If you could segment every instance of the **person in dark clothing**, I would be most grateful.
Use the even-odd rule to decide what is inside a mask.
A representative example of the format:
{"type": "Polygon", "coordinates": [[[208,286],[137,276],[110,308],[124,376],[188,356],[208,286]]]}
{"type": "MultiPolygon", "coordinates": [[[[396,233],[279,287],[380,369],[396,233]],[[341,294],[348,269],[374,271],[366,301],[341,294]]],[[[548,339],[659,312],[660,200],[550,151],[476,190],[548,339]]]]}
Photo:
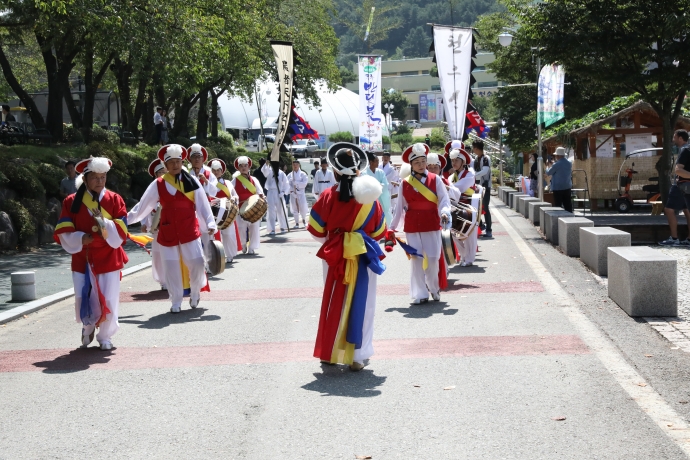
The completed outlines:
{"type": "Polygon", "coordinates": [[[673,181],[665,206],[664,212],[668,220],[671,236],[658,244],[673,246],[690,246],[690,237],[683,240],[678,239],[678,225],[676,213],[681,210],[684,214],[687,222],[690,222],[690,193],[685,191],[690,181],[690,150],[689,135],[686,130],[680,129],[675,131],[673,138],[673,143],[678,149],[679,154],[674,169],[676,175],[673,181]]]}
{"type": "Polygon", "coordinates": [[[535,152],[531,156],[533,160],[530,170],[530,190],[533,192],[533,196],[536,196],[539,188],[538,181],[538,156],[535,152]]]}
{"type": "Polygon", "coordinates": [[[16,122],[15,116],[10,113],[10,106],[3,103],[2,108],[2,122],[16,122]]]}
{"type": "Polygon", "coordinates": [[[425,137],[424,142],[428,147],[431,147],[431,141],[430,136],[428,133],[425,137]]]}
{"type": "Polygon", "coordinates": [[[319,161],[314,161],[314,168],[311,172],[312,179],[313,178],[314,178],[316,173],[319,169],[319,161]]]}
{"type": "Polygon", "coordinates": [[[563,207],[566,211],[573,212],[572,201],[572,165],[568,160],[565,147],[557,147],[555,153],[556,161],[549,163],[549,169],[544,173],[551,178],[551,190],[554,195],[554,207],[563,207]]]}
{"type": "Polygon", "coordinates": [[[259,167],[255,169],[255,170],[252,174],[259,182],[263,190],[264,188],[265,190],[266,179],[265,175],[261,172],[261,168],[263,167],[266,162],[266,158],[261,158],[259,161],[259,167]]]}

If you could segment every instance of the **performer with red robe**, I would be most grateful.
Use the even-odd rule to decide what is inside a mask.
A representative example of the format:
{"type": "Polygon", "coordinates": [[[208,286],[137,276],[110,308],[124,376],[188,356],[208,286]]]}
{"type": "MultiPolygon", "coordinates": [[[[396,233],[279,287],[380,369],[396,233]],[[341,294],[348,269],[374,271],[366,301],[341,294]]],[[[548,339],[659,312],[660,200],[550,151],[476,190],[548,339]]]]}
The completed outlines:
{"type": "MultiPolygon", "coordinates": [[[[475,178],[474,171],[468,166],[470,162],[470,156],[463,148],[451,150],[449,155],[451,159],[452,169],[453,172],[449,178],[455,192],[460,195],[459,200],[463,201],[478,210],[481,206],[481,201],[482,195],[480,186],[475,185],[475,178]]],[[[460,266],[465,267],[472,266],[475,260],[477,249],[477,231],[473,231],[467,239],[460,241],[453,237],[457,247],[461,258],[461,262],[460,266]]],[[[481,216],[474,215],[473,218],[479,219],[481,216]]]]}
{"type": "Polygon", "coordinates": [[[368,364],[368,360],[373,354],[373,324],[376,301],[377,275],[382,274],[386,267],[380,261],[385,257],[376,241],[385,236],[386,224],[383,211],[377,200],[382,190],[381,184],[374,178],[359,173],[367,168],[367,156],[358,146],[348,143],[337,143],[331,146],[327,154],[328,163],[335,173],[337,184],[323,191],[312,208],[308,230],[314,238],[323,244],[317,255],[328,264],[314,355],[323,362],[349,364],[351,370],[358,371],[368,364]]]}
{"type": "MultiPolygon", "coordinates": [[[[252,164],[252,160],[246,156],[240,156],[234,160],[234,167],[240,174],[235,177],[231,183],[239,197],[239,204],[240,208],[252,195],[258,195],[264,198],[264,192],[262,187],[258,180],[250,174],[252,164]]],[[[238,215],[237,220],[239,231],[241,244],[243,253],[254,254],[259,247],[260,243],[260,220],[253,223],[247,222],[238,215]]]]}
{"type": "Polygon", "coordinates": [[[121,270],[129,260],[122,247],[127,237],[127,213],[124,201],[121,196],[105,188],[107,174],[113,163],[105,158],[92,158],[79,162],[75,168],[77,172],[82,174],[83,184],[77,179],[77,192],[68,196],[63,202],[61,214],[53,237],[72,257],[71,268],[75,294],[75,315],[77,322],[82,322],[81,345],[84,349],[93,341],[95,329],[100,328],[96,337],[102,350],[110,350],[112,346],[112,336],[119,330],[118,317],[121,270]]]}

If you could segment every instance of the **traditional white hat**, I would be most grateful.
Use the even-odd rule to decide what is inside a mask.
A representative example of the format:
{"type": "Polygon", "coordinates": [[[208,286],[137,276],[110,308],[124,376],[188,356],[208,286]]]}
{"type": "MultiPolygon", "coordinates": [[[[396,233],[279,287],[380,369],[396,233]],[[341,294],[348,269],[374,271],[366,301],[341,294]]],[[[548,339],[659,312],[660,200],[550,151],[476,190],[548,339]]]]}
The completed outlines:
{"type": "Polygon", "coordinates": [[[165,167],[164,163],[159,158],[155,158],[150,164],[148,168],[148,172],[153,178],[157,172],[165,167]]]}
{"type": "Polygon", "coordinates": [[[422,157],[426,157],[429,153],[429,148],[426,144],[422,143],[416,143],[404,150],[402,157],[402,162],[410,163],[416,159],[422,157]]]}
{"type": "Polygon", "coordinates": [[[431,164],[440,166],[441,170],[445,169],[445,167],[447,163],[447,161],[444,156],[442,156],[436,153],[429,153],[427,156],[427,164],[431,164]]]}
{"type": "Polygon", "coordinates": [[[113,163],[109,159],[101,157],[92,157],[85,160],[80,161],[75,167],[76,172],[80,174],[85,174],[89,172],[102,173],[107,173],[110,169],[113,163]]]}
{"type": "Polygon", "coordinates": [[[557,147],[555,151],[555,155],[558,156],[565,156],[566,154],[566,149],[563,147],[557,147]]]}
{"type": "Polygon", "coordinates": [[[158,152],[158,158],[162,160],[164,163],[172,159],[179,159],[184,161],[187,157],[187,151],[182,145],[176,144],[169,144],[160,148],[158,152]]]}
{"type": "Polygon", "coordinates": [[[224,161],[220,159],[215,159],[210,162],[210,166],[212,170],[218,170],[218,169],[222,170],[223,175],[224,174],[226,170],[226,165],[224,161]]]}
{"type": "Polygon", "coordinates": [[[194,155],[202,155],[204,163],[207,161],[208,155],[208,154],[205,148],[199,144],[198,143],[194,143],[187,149],[188,157],[190,157],[194,155]]]}
{"type": "Polygon", "coordinates": [[[237,158],[236,158],[234,162],[234,165],[235,169],[239,169],[239,165],[242,165],[247,164],[251,169],[253,162],[252,164],[252,160],[249,157],[245,156],[241,156],[237,158]]]}
{"type": "Polygon", "coordinates": [[[468,153],[463,149],[454,149],[450,152],[449,156],[451,160],[454,159],[458,158],[462,159],[465,163],[466,165],[470,163],[471,159],[468,153]]]}

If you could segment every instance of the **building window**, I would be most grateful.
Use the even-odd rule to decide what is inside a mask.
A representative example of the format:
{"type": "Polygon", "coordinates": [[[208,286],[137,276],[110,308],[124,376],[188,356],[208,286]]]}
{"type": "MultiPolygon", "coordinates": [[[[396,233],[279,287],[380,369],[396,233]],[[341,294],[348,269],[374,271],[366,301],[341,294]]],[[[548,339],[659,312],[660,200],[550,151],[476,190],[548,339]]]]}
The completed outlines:
{"type": "Polygon", "coordinates": [[[397,72],[393,72],[391,73],[382,73],[381,77],[393,77],[398,76],[398,74],[397,72]]]}
{"type": "Polygon", "coordinates": [[[428,70],[422,70],[421,73],[423,75],[429,75],[430,71],[428,70]]]}
{"type": "Polygon", "coordinates": [[[441,90],[440,85],[432,85],[430,90],[433,91],[439,91],[441,90]]]}
{"type": "Polygon", "coordinates": [[[419,75],[419,71],[404,71],[399,73],[401,74],[399,75],[404,76],[414,76],[419,75]]]}
{"type": "Polygon", "coordinates": [[[488,82],[479,82],[478,85],[479,88],[492,87],[496,87],[498,86],[498,82],[496,81],[490,81],[488,82]]]}
{"type": "Polygon", "coordinates": [[[486,70],[485,66],[478,66],[473,69],[473,72],[482,72],[486,71],[486,70]]]}

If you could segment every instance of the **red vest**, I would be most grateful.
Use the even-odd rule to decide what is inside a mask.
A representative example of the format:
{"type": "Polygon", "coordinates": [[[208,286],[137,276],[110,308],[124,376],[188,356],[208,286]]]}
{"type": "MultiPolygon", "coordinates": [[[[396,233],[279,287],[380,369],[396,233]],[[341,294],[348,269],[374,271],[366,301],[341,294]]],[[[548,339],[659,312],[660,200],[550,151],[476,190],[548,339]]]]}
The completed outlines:
{"type": "Polygon", "coordinates": [[[200,237],[199,223],[196,214],[196,209],[195,205],[189,198],[179,191],[172,195],[168,192],[164,178],[157,178],[157,184],[159,195],[159,201],[161,205],[161,217],[157,239],[157,242],[163,246],[172,247],[193,241],[200,237]]]}
{"type": "MultiPolygon", "coordinates": [[[[74,226],[66,231],[80,231],[93,237],[93,242],[84,248],[78,253],[72,255],[71,268],[73,272],[86,273],[87,260],[91,263],[94,275],[121,270],[128,261],[128,257],[122,247],[112,248],[93,228],[96,224],[84,203],[80,207],[78,213],[74,214],[70,211],[76,194],[72,194],[64,200],[62,209],[61,220],[70,220],[74,226]]],[[[116,193],[107,190],[100,202],[101,208],[105,210],[114,218],[126,218],[126,209],[123,199],[116,193]]],[[[121,237],[125,240],[126,234],[116,225],[121,237]]],[[[63,232],[57,230],[55,240],[59,242],[58,234],[63,232]]]]}
{"type": "MultiPolygon", "coordinates": [[[[402,181],[402,193],[409,206],[405,214],[404,229],[405,233],[412,233],[436,231],[441,229],[440,217],[438,211],[438,205],[430,201],[417,191],[405,180],[402,181]]],[[[436,175],[428,172],[425,185],[436,195],[436,175]]]]}
{"type": "MultiPolygon", "coordinates": [[[[250,197],[255,194],[246,189],[242,183],[239,179],[235,179],[235,189],[239,197],[239,204],[240,206],[250,197]]],[[[256,188],[256,183],[254,177],[250,176],[249,180],[254,184],[256,188]]]]}

